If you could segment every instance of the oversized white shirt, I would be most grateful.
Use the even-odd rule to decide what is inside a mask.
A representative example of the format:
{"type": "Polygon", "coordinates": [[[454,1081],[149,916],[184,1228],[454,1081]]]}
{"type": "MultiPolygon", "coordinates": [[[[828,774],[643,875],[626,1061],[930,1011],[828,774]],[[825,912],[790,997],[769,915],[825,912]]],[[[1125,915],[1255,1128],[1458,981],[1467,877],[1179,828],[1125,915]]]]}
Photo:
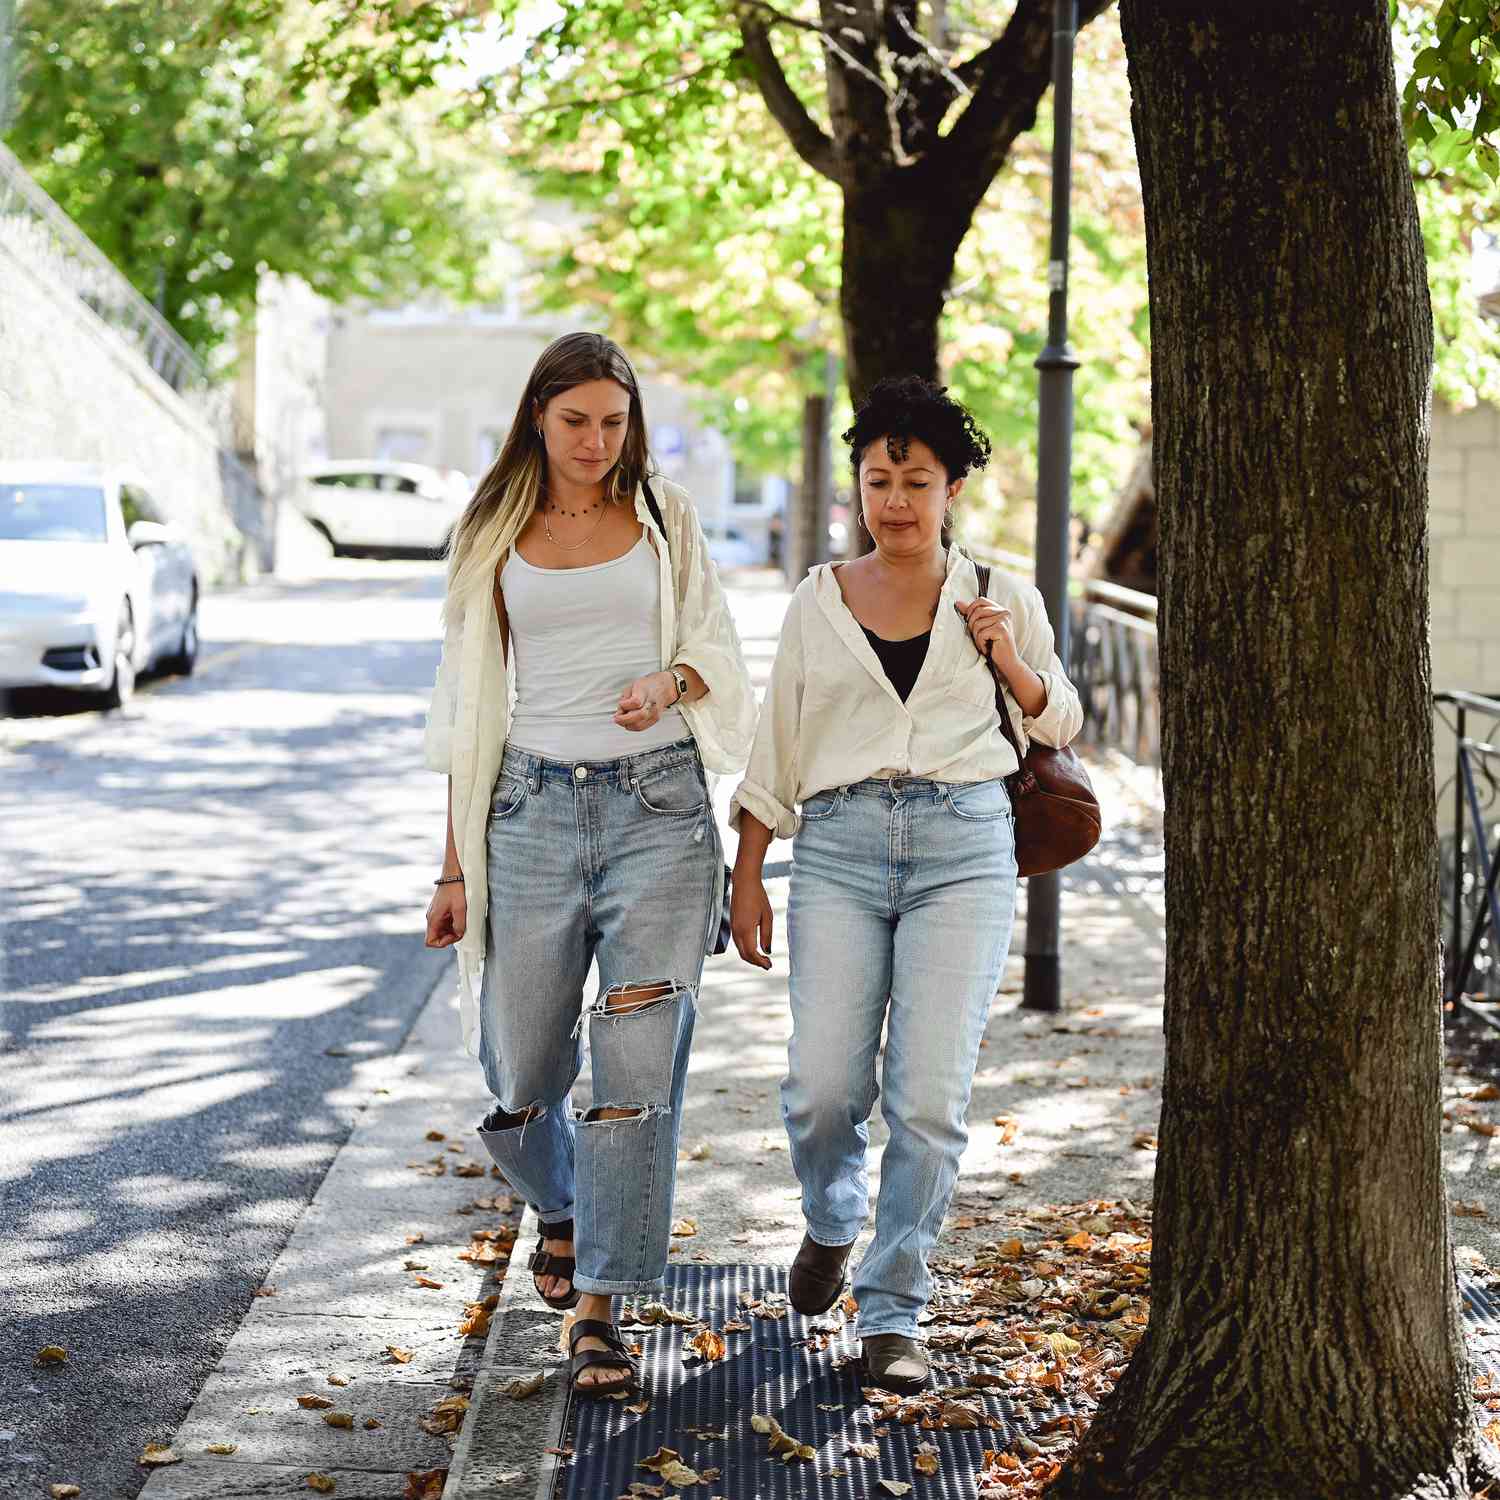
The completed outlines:
{"type": "MultiPolygon", "coordinates": [[[[891,684],[862,629],[846,605],[832,564],[817,565],[796,589],[787,612],[747,772],[731,804],[731,827],[747,811],[781,837],[792,837],[801,825],[794,806],[820,791],[875,777],[907,776],[956,783],[1004,777],[1018,770],[1016,755],[998,723],[993,678],[953,603],[978,597],[975,563],[951,547],[927,654],[913,689],[904,703],[891,684]]],[[[1026,716],[1008,692],[1005,700],[1019,744],[1066,745],[1083,724],[1080,700],[1054,650],[1054,637],[1039,590],[1013,575],[994,568],[988,596],[1011,609],[1018,653],[1046,684],[1047,701],[1039,715],[1026,716]]]]}
{"type": "MultiPolygon", "coordinates": [[[[508,732],[514,689],[513,667],[502,648],[495,603],[489,590],[481,587],[447,626],[424,735],[424,759],[429,769],[450,775],[454,835],[465,883],[467,919],[464,937],[457,946],[461,1022],[465,1049],[478,1055],[478,1002],[486,956],[488,813],[508,732]]],[[[652,521],[642,489],[637,492],[634,511],[658,555],[662,665],[693,666],[709,689],[703,698],[679,706],[709,773],[735,772],[744,765],[755,727],[755,701],[734,624],[691,501],[682,487],[658,478],[652,481],[668,535],[665,539],[652,521]]]]}

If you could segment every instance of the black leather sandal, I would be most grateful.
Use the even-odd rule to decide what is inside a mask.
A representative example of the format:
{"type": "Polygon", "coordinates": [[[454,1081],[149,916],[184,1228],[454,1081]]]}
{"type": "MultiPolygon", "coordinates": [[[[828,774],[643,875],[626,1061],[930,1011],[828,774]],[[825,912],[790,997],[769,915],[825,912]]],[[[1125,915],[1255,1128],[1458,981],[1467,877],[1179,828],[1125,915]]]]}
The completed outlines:
{"type": "Polygon", "coordinates": [[[576,1266],[575,1258],[546,1251],[543,1244],[546,1239],[566,1239],[571,1243],[574,1236],[573,1220],[541,1225],[537,1244],[528,1262],[528,1267],[532,1272],[537,1293],[550,1307],[565,1310],[575,1307],[581,1296],[580,1290],[571,1284],[576,1266]],[[549,1296],[541,1289],[541,1280],[546,1277],[565,1278],[570,1284],[567,1292],[549,1296]]]}
{"type": "Polygon", "coordinates": [[[789,1301],[795,1310],[807,1316],[819,1315],[831,1309],[845,1289],[845,1272],[854,1242],[841,1246],[824,1246],[806,1234],[791,1266],[788,1281],[789,1301]]]}
{"type": "Polygon", "coordinates": [[[595,1318],[574,1321],[569,1331],[570,1383],[576,1398],[589,1400],[639,1393],[641,1386],[640,1366],[625,1344],[617,1329],[610,1323],[595,1318]],[[615,1380],[598,1380],[580,1384],[577,1376],[591,1368],[607,1368],[623,1372],[623,1378],[615,1380]],[[598,1339],[609,1347],[605,1350],[589,1350],[576,1353],[576,1342],[585,1337],[598,1339]]]}

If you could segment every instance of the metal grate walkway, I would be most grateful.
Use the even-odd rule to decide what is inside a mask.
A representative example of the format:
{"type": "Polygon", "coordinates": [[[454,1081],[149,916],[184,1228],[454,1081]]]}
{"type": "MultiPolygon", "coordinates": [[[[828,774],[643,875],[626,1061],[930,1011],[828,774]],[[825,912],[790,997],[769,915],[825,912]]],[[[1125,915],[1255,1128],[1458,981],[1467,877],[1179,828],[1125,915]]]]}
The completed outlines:
{"type": "Polygon", "coordinates": [[[695,1314],[716,1331],[729,1321],[749,1324],[747,1331],[724,1334],[729,1353],[718,1363],[701,1363],[685,1347],[698,1328],[674,1326],[626,1327],[627,1336],[639,1341],[650,1406],[643,1415],[617,1401],[573,1402],[565,1421],[563,1446],[574,1454],[558,1471],[555,1500],[612,1500],[629,1495],[631,1483],[662,1484],[661,1475],[638,1466],[665,1445],[696,1470],[719,1469],[706,1486],[664,1492],[736,1500],[861,1500],[894,1492],[878,1487],[882,1478],[913,1485],[912,1500],[972,1500],[984,1449],[1005,1449],[1022,1426],[1031,1433],[1051,1417],[1078,1409],[1065,1400],[1021,1415],[1004,1393],[963,1387],[966,1366],[947,1357],[935,1371],[933,1389],[961,1387],[955,1394],[999,1423],[970,1430],[932,1429],[880,1419],[864,1397],[852,1326],[809,1342],[811,1330],[829,1327],[827,1319],[808,1320],[789,1310],[779,1319],[756,1316],[744,1303],[785,1302],[785,1269],[750,1265],[682,1265],[667,1268],[665,1303],[676,1312],[695,1314]],[[788,1434],[816,1450],[814,1461],[784,1460],[770,1453],[768,1438],[750,1426],[752,1414],[772,1417],[788,1434]],[[914,1467],[919,1443],[937,1447],[938,1473],[927,1477],[914,1467]],[[845,1455],[848,1443],[874,1444],[876,1458],[845,1455]]]}

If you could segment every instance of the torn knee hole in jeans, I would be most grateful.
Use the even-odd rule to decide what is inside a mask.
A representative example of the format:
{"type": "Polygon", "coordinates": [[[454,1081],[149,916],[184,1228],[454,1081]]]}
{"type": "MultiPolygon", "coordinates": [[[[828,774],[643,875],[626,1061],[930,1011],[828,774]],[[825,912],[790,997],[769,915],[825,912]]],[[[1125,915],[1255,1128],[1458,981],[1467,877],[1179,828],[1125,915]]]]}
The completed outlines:
{"type": "Polygon", "coordinates": [[[624,1104],[620,1105],[598,1105],[579,1113],[576,1122],[579,1126],[604,1125],[616,1125],[626,1122],[640,1124],[652,1118],[670,1114],[668,1106],[658,1104],[624,1104]]]}
{"type": "Polygon", "coordinates": [[[547,1106],[539,1101],[513,1110],[507,1110],[497,1104],[487,1115],[480,1128],[487,1131],[500,1131],[521,1127],[545,1114],[547,1106]]]}
{"type": "Polygon", "coordinates": [[[576,1039],[586,1020],[603,1020],[620,1021],[644,1014],[683,996],[693,998],[693,987],[669,978],[631,982],[613,985],[601,991],[581,1013],[572,1034],[576,1039]]]}

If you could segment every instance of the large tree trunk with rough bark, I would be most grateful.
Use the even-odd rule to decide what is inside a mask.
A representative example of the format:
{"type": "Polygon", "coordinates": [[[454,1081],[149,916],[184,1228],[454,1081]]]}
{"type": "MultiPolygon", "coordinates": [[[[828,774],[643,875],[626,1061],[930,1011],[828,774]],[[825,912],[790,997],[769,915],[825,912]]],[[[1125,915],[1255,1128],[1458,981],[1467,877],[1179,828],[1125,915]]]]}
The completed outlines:
{"type": "Polygon", "coordinates": [[[1125,0],[1123,15],[1148,234],[1157,491],[1161,523],[1164,776],[1167,862],[1166,1060],[1156,1185],[1151,1328],[1052,1494],[1071,1497],[1359,1500],[1468,1493],[1480,1447],[1469,1406],[1440,1157],[1441,1016],[1427,622],[1426,475],[1431,324],[1422,242],[1398,118],[1386,0],[1264,0],[1259,4],[1125,0]]]}

